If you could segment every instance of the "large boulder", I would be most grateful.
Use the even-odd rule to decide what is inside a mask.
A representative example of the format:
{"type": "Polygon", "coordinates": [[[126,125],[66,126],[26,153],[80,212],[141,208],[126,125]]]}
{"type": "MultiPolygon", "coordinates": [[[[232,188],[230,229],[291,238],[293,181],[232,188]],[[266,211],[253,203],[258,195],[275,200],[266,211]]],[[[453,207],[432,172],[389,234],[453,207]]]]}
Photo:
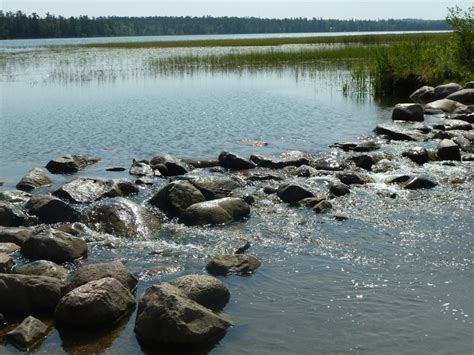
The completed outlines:
{"type": "Polygon", "coordinates": [[[43,169],[38,168],[34,168],[28,172],[20,181],[16,186],[17,189],[25,191],[30,191],[37,188],[48,186],[51,184],[51,180],[45,173],[43,169]]]}
{"type": "Polygon", "coordinates": [[[459,147],[454,141],[446,139],[444,139],[439,143],[438,148],[437,155],[439,160],[452,160],[461,161],[461,156],[459,147]]]}
{"type": "Polygon", "coordinates": [[[41,321],[31,316],[29,316],[22,321],[16,328],[11,331],[7,333],[7,340],[22,350],[26,350],[34,345],[38,345],[38,344],[49,332],[49,327],[41,321]]]}
{"type": "Polygon", "coordinates": [[[424,121],[424,114],[423,107],[419,104],[406,103],[404,104],[397,104],[394,108],[392,114],[392,120],[415,121],[424,121]]]}
{"type": "Polygon", "coordinates": [[[15,264],[13,260],[9,255],[4,253],[0,253],[0,273],[10,273],[15,264]]]}
{"type": "Polygon", "coordinates": [[[242,219],[250,214],[250,207],[243,199],[234,197],[225,198],[196,203],[187,208],[182,217],[183,222],[188,225],[211,225],[228,223],[242,219]]]}
{"type": "Polygon", "coordinates": [[[216,340],[225,333],[226,329],[230,327],[232,323],[196,302],[187,297],[176,287],[168,283],[153,286],[147,289],[140,299],[138,307],[135,325],[135,332],[140,342],[152,345],[167,344],[191,346],[201,344],[205,344],[216,340]]]}
{"type": "Polygon", "coordinates": [[[467,113],[467,106],[460,103],[456,101],[448,99],[441,99],[428,103],[425,107],[425,113],[429,114],[452,113],[467,113]]]}
{"type": "Polygon", "coordinates": [[[212,176],[213,177],[196,178],[190,179],[189,182],[201,192],[206,200],[210,200],[228,197],[232,194],[233,190],[237,189],[242,187],[242,183],[236,178],[232,177],[212,176]]]}
{"type": "Polygon", "coordinates": [[[228,152],[221,152],[218,158],[220,166],[227,169],[232,170],[246,170],[255,168],[256,164],[244,158],[232,153],[228,152]]]}
{"type": "Polygon", "coordinates": [[[430,86],[424,86],[418,89],[410,95],[410,99],[415,102],[419,104],[426,104],[430,102],[435,100],[435,88],[430,86]]]}
{"type": "Polygon", "coordinates": [[[443,99],[450,95],[451,94],[456,92],[462,89],[462,86],[456,83],[449,83],[447,84],[439,85],[435,87],[434,92],[435,98],[436,100],[443,99]]]}
{"type": "Polygon", "coordinates": [[[186,275],[170,281],[168,282],[180,290],[189,298],[203,306],[215,310],[221,310],[228,302],[230,297],[230,293],[226,286],[221,281],[214,277],[206,275],[186,275]]]}
{"type": "Polygon", "coordinates": [[[423,176],[417,176],[419,177],[414,177],[410,179],[404,187],[406,189],[412,190],[419,189],[429,189],[433,188],[437,186],[437,183],[434,182],[428,178],[423,176]]]}
{"type": "Polygon", "coordinates": [[[0,227],[0,243],[14,243],[20,246],[35,233],[35,228],[31,227],[0,227]]]}
{"type": "Polygon", "coordinates": [[[99,263],[86,265],[75,272],[69,280],[68,288],[72,290],[89,282],[107,277],[111,277],[119,281],[126,288],[131,291],[135,290],[138,280],[134,275],[130,273],[126,266],[122,262],[120,259],[109,263],[99,263]]]}
{"type": "Polygon", "coordinates": [[[0,274],[0,313],[19,315],[26,315],[46,312],[48,313],[53,312],[56,306],[63,294],[65,284],[58,279],[42,276],[36,276],[12,274],[0,274]]]}
{"type": "Polygon", "coordinates": [[[277,195],[283,202],[290,203],[295,203],[305,198],[314,197],[316,196],[313,193],[306,189],[298,185],[294,184],[284,184],[279,187],[277,191],[277,195]]]}
{"type": "Polygon", "coordinates": [[[423,147],[415,147],[411,149],[402,153],[402,156],[406,157],[417,164],[421,165],[428,162],[429,160],[429,155],[427,150],[423,147]]]}
{"type": "Polygon", "coordinates": [[[222,255],[213,257],[210,262],[206,266],[206,270],[211,274],[217,276],[225,276],[229,274],[236,274],[240,275],[251,274],[255,272],[261,265],[260,261],[256,258],[250,255],[238,254],[232,255],[222,255]]]}
{"type": "Polygon", "coordinates": [[[36,216],[44,223],[51,224],[61,222],[76,222],[79,218],[79,212],[60,199],[47,195],[38,195],[33,197],[26,203],[25,207],[30,214],[36,216]]]}
{"type": "Polygon", "coordinates": [[[87,256],[87,243],[81,239],[60,231],[52,229],[48,229],[34,235],[24,242],[21,248],[21,254],[31,260],[48,260],[59,263],[63,263],[68,261],[72,261],[87,256]]]}
{"type": "Polygon", "coordinates": [[[201,191],[188,181],[184,180],[179,180],[172,182],[161,189],[150,199],[149,203],[159,208],[170,218],[181,217],[186,209],[190,206],[196,203],[203,202],[206,200],[201,191]]]}
{"type": "Polygon", "coordinates": [[[189,166],[182,160],[176,157],[167,154],[165,155],[159,155],[152,158],[150,162],[151,167],[155,170],[159,170],[162,175],[167,176],[174,176],[183,175],[187,174],[189,170],[189,166]]]}
{"type": "Polygon", "coordinates": [[[60,325],[72,328],[92,330],[100,328],[114,324],[130,311],[135,305],[135,299],[131,293],[120,282],[113,278],[108,277],[93,281],[76,288],[65,295],[58,304],[55,313],[55,320],[60,325]]]}
{"type": "Polygon", "coordinates": [[[45,276],[56,278],[62,280],[66,279],[69,273],[68,269],[53,262],[46,260],[38,260],[23,265],[17,266],[13,268],[12,272],[16,274],[45,276]]]}
{"type": "Polygon", "coordinates": [[[32,217],[27,214],[23,209],[16,205],[12,203],[8,202],[0,202],[0,226],[11,227],[28,226],[33,225],[38,223],[37,218],[32,217]]]}
{"type": "Polygon", "coordinates": [[[447,99],[453,100],[465,105],[474,105],[474,88],[469,88],[471,89],[463,89],[456,92],[447,96],[447,99]]]}
{"type": "Polygon", "coordinates": [[[86,220],[97,228],[107,233],[130,238],[148,236],[152,231],[160,229],[160,219],[144,207],[122,197],[117,197],[97,202],[88,209],[85,216],[86,220]]]}
{"type": "Polygon", "coordinates": [[[100,159],[88,156],[72,155],[65,155],[65,156],[51,160],[46,166],[46,169],[50,172],[54,174],[68,174],[75,173],[80,170],[81,170],[90,165],[97,163],[100,159]]]}

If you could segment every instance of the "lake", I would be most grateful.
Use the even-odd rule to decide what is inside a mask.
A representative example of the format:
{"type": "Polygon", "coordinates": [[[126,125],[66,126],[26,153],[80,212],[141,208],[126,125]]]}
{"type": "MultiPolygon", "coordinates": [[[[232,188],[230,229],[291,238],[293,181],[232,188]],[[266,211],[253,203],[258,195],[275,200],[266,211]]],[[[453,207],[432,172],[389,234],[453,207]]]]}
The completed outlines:
{"type": "MultiPolygon", "coordinates": [[[[88,230],[89,261],[96,262],[127,258],[130,270],[139,276],[138,297],[151,285],[190,273],[203,273],[209,257],[232,249],[238,239],[246,239],[252,244],[249,253],[258,257],[263,265],[250,277],[230,276],[221,279],[230,290],[231,298],[224,311],[236,324],[210,352],[216,354],[410,353],[467,354],[474,350],[472,338],[474,310],[473,293],[473,163],[445,166],[436,161],[420,168],[406,159],[394,158],[391,170],[370,172],[372,183],[352,188],[352,193],[333,202],[333,213],[317,216],[312,210],[286,206],[273,195],[265,195],[261,191],[269,182],[248,185],[242,190],[257,197],[248,221],[227,226],[212,227],[186,227],[174,222],[166,222],[160,231],[144,240],[132,241],[88,230]],[[387,176],[408,173],[425,174],[435,177],[440,185],[432,190],[410,191],[384,183],[387,176]],[[333,214],[348,216],[346,221],[335,221],[333,214]],[[455,177],[466,183],[452,182],[455,177]],[[386,197],[397,193],[397,199],[386,197]]],[[[186,54],[232,53],[233,48],[207,48],[93,49],[59,46],[66,44],[93,43],[96,39],[0,41],[1,139],[0,144],[0,190],[11,190],[31,167],[43,167],[50,159],[69,153],[98,156],[101,162],[80,172],[78,176],[109,177],[131,177],[126,173],[105,172],[105,168],[117,166],[129,167],[133,159],[149,159],[160,153],[168,153],[187,159],[214,159],[224,150],[247,156],[251,154],[277,155],[296,150],[312,157],[327,156],[344,159],[348,154],[327,145],[369,137],[377,124],[391,122],[392,102],[381,102],[366,95],[349,95],[341,88],[351,79],[351,72],[344,68],[306,66],[275,68],[256,68],[227,71],[186,67],[176,70],[161,70],[149,65],[152,59],[186,54]],[[242,143],[245,139],[269,144],[262,147],[251,147],[242,143]]],[[[129,354],[142,352],[133,332],[134,313],[113,330],[86,336],[54,331],[35,352],[42,353],[90,353],[129,354]]],[[[401,152],[420,143],[395,143],[384,145],[381,151],[388,156],[399,157],[401,152]]],[[[317,175],[303,182],[320,193],[327,191],[327,178],[317,175]]],[[[134,199],[142,204],[166,181],[161,179],[150,189],[144,189],[134,199]]],[[[54,175],[52,189],[74,177],[54,175]]],[[[16,353],[15,347],[2,343],[0,353],[16,353]]],[[[286,174],[289,180],[300,181],[290,169],[286,174]]],[[[435,142],[426,142],[426,148],[435,148],[435,142]]],[[[192,173],[206,176],[206,170],[192,173]]],[[[99,39],[104,42],[123,39],[99,39]]]]}

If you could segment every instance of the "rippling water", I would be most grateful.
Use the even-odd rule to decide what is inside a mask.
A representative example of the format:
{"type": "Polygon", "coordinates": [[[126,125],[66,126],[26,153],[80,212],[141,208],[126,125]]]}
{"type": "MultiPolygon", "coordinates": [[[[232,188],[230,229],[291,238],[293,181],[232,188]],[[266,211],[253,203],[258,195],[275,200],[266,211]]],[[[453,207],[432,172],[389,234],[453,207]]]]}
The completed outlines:
{"type": "MultiPolygon", "coordinates": [[[[474,313],[473,294],[473,167],[471,162],[448,167],[434,162],[420,167],[397,157],[389,173],[370,173],[375,183],[353,188],[353,194],[334,200],[334,211],[328,215],[317,215],[305,208],[290,208],[261,190],[270,183],[256,183],[243,189],[257,198],[249,221],[224,227],[186,227],[168,222],[159,233],[144,240],[131,241],[93,232],[87,232],[91,261],[105,261],[123,257],[129,258],[129,268],[140,276],[138,296],[152,284],[184,274],[202,273],[209,256],[231,250],[242,237],[252,242],[250,253],[262,260],[262,267],[251,277],[230,276],[222,279],[231,290],[231,300],[225,311],[237,324],[211,351],[218,354],[329,353],[472,353],[474,349],[472,338],[474,313]],[[398,173],[421,173],[432,177],[441,185],[430,191],[406,191],[384,183],[386,176],[398,173]],[[338,222],[332,218],[333,213],[347,216],[349,220],[338,222]],[[395,191],[397,199],[387,197],[395,191]]],[[[148,159],[158,153],[170,153],[186,158],[215,158],[222,149],[241,153],[279,154],[291,150],[299,150],[311,156],[323,154],[342,157],[346,154],[326,147],[337,141],[349,141],[369,135],[376,124],[390,120],[390,108],[365,97],[344,96],[340,87],[351,75],[345,70],[309,68],[267,69],[231,72],[198,71],[160,72],[147,67],[147,59],[184,53],[177,49],[115,50],[56,49],[0,54],[1,82],[1,103],[0,180],[6,182],[1,189],[12,189],[24,173],[32,167],[45,165],[51,158],[68,153],[90,154],[102,158],[100,163],[81,172],[82,176],[127,176],[121,173],[105,173],[105,167],[129,166],[132,159],[148,159]],[[266,141],[268,146],[256,148],[238,144],[243,140],[266,141]]],[[[134,314],[114,331],[85,336],[53,332],[36,352],[42,353],[92,353],[128,354],[141,351],[133,332],[134,314]]],[[[316,191],[326,192],[330,175],[305,179],[295,178],[291,168],[284,174],[316,191]]],[[[384,147],[377,154],[397,155],[412,144],[400,143],[384,147]]],[[[10,345],[0,345],[0,353],[16,352],[10,345]]],[[[136,199],[144,201],[152,192],[144,190],[136,199]]],[[[55,176],[54,187],[67,179],[55,176]]],[[[425,144],[433,149],[435,142],[425,144]]],[[[199,52],[213,49],[192,49],[199,52]]],[[[209,173],[196,170],[197,175],[209,173]]]]}

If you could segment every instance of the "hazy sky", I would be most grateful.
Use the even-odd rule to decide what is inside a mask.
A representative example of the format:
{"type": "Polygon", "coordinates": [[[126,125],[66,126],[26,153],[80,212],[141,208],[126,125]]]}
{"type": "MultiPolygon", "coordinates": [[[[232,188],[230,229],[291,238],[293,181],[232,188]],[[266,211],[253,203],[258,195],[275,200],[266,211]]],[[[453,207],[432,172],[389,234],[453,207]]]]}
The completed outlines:
{"type": "Polygon", "coordinates": [[[216,0],[212,1],[190,0],[139,0],[135,1],[129,0],[0,0],[2,11],[12,11],[21,10],[27,13],[35,12],[43,16],[48,11],[53,14],[68,16],[86,15],[93,16],[106,16],[110,15],[127,16],[157,16],[161,15],[180,16],[201,16],[205,15],[218,16],[249,16],[278,18],[291,17],[355,18],[364,19],[391,18],[408,18],[443,19],[446,15],[446,8],[456,5],[466,8],[473,5],[473,1],[453,0],[442,1],[432,0],[368,0],[364,1],[344,0],[289,1],[281,0],[274,1],[268,0],[216,0]]]}

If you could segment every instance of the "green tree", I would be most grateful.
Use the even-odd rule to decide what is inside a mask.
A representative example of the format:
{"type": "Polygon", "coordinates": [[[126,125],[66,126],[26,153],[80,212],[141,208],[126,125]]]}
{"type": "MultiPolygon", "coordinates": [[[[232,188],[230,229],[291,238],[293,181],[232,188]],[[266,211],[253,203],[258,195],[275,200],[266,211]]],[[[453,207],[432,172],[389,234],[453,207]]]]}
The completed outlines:
{"type": "Polygon", "coordinates": [[[448,15],[446,20],[453,29],[456,37],[456,48],[458,59],[462,64],[466,65],[469,70],[474,70],[474,6],[469,7],[468,9],[464,10],[458,6],[452,8],[448,8],[448,15]]]}

